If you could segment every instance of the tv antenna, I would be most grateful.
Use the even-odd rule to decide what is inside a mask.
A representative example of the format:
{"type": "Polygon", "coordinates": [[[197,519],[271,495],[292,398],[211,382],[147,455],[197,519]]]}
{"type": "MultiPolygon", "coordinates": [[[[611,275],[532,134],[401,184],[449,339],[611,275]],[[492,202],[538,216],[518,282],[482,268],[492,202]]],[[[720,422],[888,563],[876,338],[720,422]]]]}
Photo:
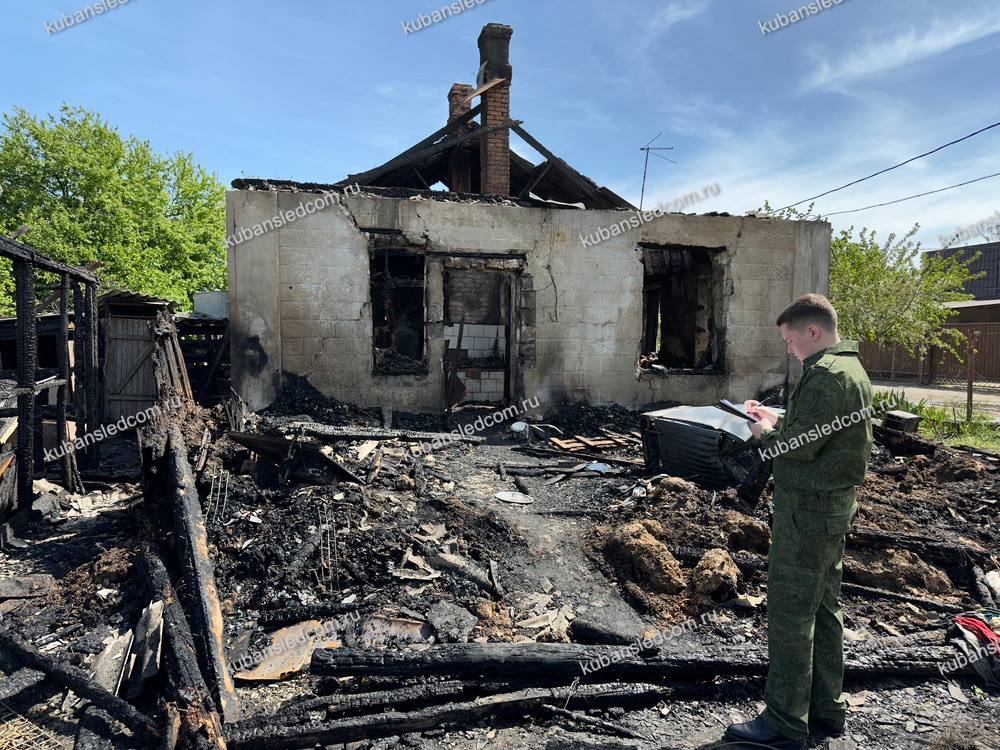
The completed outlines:
{"type": "Polygon", "coordinates": [[[645,152],[644,168],[643,175],[639,210],[641,211],[643,204],[646,179],[648,168],[648,160],[651,153],[654,155],[671,163],[676,165],[678,163],[656,152],[666,150],[673,150],[673,147],[654,147],[650,145],[662,134],[662,130],[644,146],[639,149],[645,152]]]}

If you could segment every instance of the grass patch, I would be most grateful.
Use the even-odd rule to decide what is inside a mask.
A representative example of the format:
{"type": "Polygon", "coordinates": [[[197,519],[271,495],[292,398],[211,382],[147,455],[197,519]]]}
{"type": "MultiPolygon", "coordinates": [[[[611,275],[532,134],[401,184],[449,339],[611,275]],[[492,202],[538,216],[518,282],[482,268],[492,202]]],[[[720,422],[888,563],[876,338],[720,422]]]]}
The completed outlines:
{"type": "Polygon", "coordinates": [[[990,452],[1000,452],[1000,423],[996,422],[994,416],[980,411],[973,411],[972,419],[967,421],[964,407],[946,407],[929,405],[925,400],[914,402],[907,400],[905,390],[896,391],[878,391],[873,398],[876,416],[881,417],[886,411],[895,410],[907,411],[922,417],[919,428],[921,435],[948,445],[964,445],[990,452]]]}

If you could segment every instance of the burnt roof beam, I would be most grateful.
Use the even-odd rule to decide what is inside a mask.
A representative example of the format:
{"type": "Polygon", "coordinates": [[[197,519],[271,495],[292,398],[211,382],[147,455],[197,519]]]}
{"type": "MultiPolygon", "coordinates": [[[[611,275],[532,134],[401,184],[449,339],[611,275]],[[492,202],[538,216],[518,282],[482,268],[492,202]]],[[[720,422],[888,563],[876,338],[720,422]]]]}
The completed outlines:
{"type": "MultiPolygon", "coordinates": [[[[367,185],[374,180],[395,169],[414,163],[413,155],[425,152],[428,147],[443,137],[453,133],[468,123],[481,112],[482,106],[478,105],[444,126],[413,146],[382,165],[362,173],[348,175],[348,177],[335,184],[340,185],[354,184],[367,185]]],[[[431,151],[432,155],[442,149],[431,151]]]]}
{"type": "Polygon", "coordinates": [[[0,237],[0,256],[6,257],[12,260],[23,260],[40,269],[60,274],[64,273],[73,278],[91,284],[96,284],[100,281],[96,275],[84,268],[74,266],[53,260],[31,247],[4,237],[0,237]]]}
{"type": "Polygon", "coordinates": [[[431,147],[412,153],[404,158],[400,157],[363,175],[353,175],[348,179],[361,185],[367,185],[385,174],[398,168],[418,163],[447,149],[500,128],[510,128],[518,126],[521,121],[509,120],[491,128],[479,128],[466,133],[453,135],[440,141],[431,147]]]}

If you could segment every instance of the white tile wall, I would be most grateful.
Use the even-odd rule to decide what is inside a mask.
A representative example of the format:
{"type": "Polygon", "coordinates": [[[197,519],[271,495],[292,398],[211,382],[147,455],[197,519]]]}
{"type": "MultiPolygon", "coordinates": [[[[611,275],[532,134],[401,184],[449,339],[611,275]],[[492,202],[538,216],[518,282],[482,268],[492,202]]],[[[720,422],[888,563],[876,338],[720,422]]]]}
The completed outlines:
{"type": "Polygon", "coordinates": [[[458,374],[466,388],[466,401],[478,401],[498,403],[503,401],[504,371],[500,370],[479,370],[479,378],[469,377],[467,370],[460,370],[458,374]]]}
{"type": "MultiPolygon", "coordinates": [[[[468,352],[468,356],[473,359],[488,358],[498,353],[502,358],[505,354],[506,339],[503,325],[466,324],[462,336],[462,348],[468,352]]],[[[444,326],[444,338],[450,342],[449,347],[454,350],[458,343],[459,324],[444,326]]]]}

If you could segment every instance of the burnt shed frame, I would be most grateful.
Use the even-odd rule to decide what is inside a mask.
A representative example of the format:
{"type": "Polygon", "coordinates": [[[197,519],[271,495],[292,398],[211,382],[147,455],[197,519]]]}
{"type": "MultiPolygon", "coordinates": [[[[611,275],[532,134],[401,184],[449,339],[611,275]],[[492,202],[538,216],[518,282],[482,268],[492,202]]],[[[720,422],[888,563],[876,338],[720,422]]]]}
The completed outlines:
{"type": "MultiPolygon", "coordinates": [[[[56,421],[58,442],[63,446],[67,443],[68,398],[70,385],[68,327],[70,288],[73,292],[75,339],[83,344],[83,357],[77,351],[74,365],[76,384],[73,394],[79,425],[87,432],[95,430],[100,423],[97,393],[99,374],[98,368],[96,298],[99,278],[89,270],[56,261],[33,248],[9,238],[0,237],[0,256],[12,259],[15,282],[17,360],[16,415],[18,421],[16,458],[18,511],[29,512],[34,499],[33,484],[36,454],[41,452],[41,428],[45,410],[35,409],[38,394],[53,386],[57,388],[56,421]],[[57,346],[57,379],[43,384],[37,381],[38,328],[35,299],[37,271],[56,274],[60,324],[57,346]]],[[[74,492],[83,488],[73,451],[64,450],[60,462],[63,481],[67,490],[74,492]]]]}

